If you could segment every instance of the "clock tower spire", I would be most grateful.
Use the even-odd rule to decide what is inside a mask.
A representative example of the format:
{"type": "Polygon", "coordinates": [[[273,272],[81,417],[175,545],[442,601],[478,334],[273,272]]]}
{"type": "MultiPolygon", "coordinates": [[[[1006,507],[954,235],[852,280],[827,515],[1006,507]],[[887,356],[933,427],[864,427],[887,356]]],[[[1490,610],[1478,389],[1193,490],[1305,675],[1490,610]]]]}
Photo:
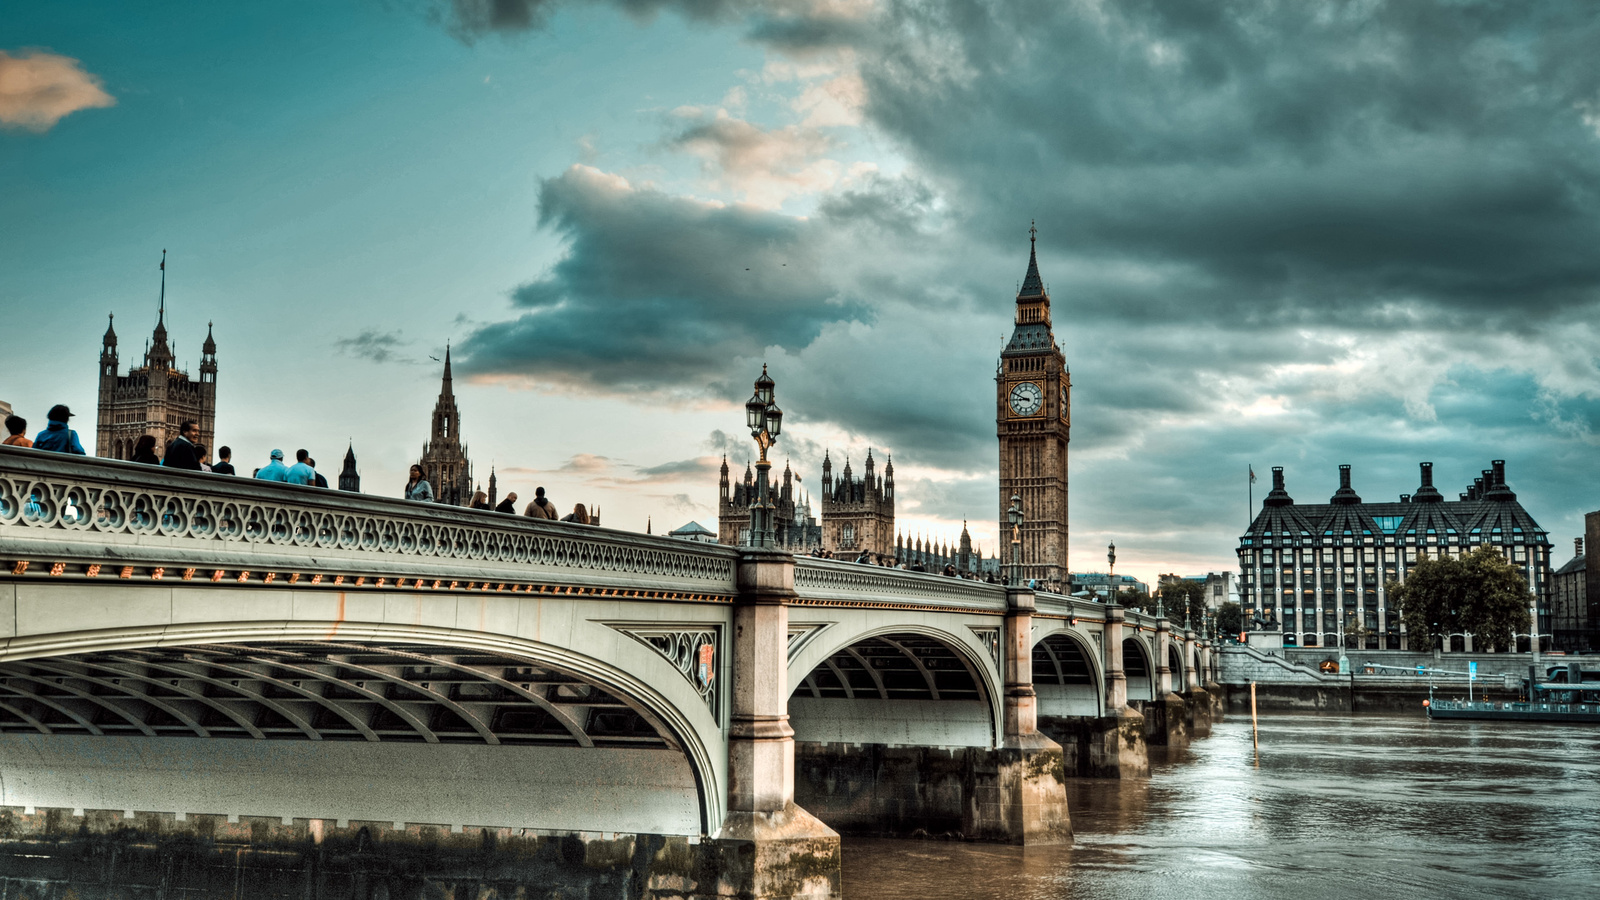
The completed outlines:
{"type": "Polygon", "coordinates": [[[1030,255],[1027,270],[1015,302],[1014,330],[1001,355],[997,375],[997,431],[999,442],[999,535],[1011,532],[1006,516],[1012,494],[1019,495],[1024,516],[1021,552],[1023,576],[1053,590],[1066,590],[1071,579],[1068,567],[1068,446],[1070,427],[1070,372],[1052,331],[1051,302],[1038,269],[1035,227],[1030,227],[1030,255]]]}

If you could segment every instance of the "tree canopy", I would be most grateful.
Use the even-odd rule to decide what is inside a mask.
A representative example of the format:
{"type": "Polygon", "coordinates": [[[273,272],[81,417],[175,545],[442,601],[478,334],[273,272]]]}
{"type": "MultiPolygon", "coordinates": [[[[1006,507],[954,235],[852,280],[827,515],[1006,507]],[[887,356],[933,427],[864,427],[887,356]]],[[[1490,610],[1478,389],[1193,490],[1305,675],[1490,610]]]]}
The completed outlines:
{"type": "Polygon", "coordinates": [[[1218,607],[1216,616],[1217,622],[1217,631],[1219,635],[1237,637],[1243,629],[1243,620],[1242,609],[1239,603],[1227,600],[1218,607]]]}
{"type": "Polygon", "coordinates": [[[1529,608],[1534,598],[1521,571],[1493,547],[1482,547],[1458,558],[1420,556],[1417,564],[1409,569],[1405,583],[1389,582],[1386,588],[1389,598],[1400,607],[1402,621],[1414,647],[1421,643],[1432,648],[1440,635],[1471,632],[1478,647],[1513,647],[1515,633],[1528,633],[1531,617],[1529,608]]]}
{"type": "Polygon", "coordinates": [[[1180,628],[1186,619],[1191,628],[1198,630],[1203,622],[1207,609],[1204,583],[1199,581],[1180,580],[1165,583],[1159,586],[1159,592],[1163,600],[1167,618],[1180,628]]]}

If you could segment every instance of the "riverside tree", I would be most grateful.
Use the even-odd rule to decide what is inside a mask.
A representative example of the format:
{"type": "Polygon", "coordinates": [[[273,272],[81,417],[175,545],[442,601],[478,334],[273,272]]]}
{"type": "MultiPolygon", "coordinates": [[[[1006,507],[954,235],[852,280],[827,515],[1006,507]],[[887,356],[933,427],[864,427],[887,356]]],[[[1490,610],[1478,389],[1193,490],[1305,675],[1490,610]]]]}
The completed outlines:
{"type": "Polygon", "coordinates": [[[1529,608],[1533,598],[1522,573],[1495,548],[1481,547],[1458,558],[1420,555],[1417,564],[1409,569],[1405,583],[1389,582],[1386,588],[1389,597],[1400,606],[1402,624],[1415,643],[1416,636],[1426,635],[1429,648],[1443,635],[1461,632],[1473,634],[1476,643],[1486,647],[1511,648],[1516,632],[1528,632],[1531,619],[1529,608]]]}
{"type": "Polygon", "coordinates": [[[1240,604],[1232,601],[1226,601],[1218,607],[1216,617],[1218,634],[1236,637],[1244,630],[1242,611],[1240,604]]]}

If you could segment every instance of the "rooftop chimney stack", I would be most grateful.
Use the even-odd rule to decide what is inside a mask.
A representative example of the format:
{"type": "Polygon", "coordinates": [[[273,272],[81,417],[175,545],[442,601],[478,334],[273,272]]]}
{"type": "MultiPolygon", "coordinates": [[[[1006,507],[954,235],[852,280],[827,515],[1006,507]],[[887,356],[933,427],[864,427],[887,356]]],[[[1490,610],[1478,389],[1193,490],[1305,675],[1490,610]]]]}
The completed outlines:
{"type": "Polygon", "coordinates": [[[1584,537],[1579,537],[1575,539],[1575,557],[1584,557],[1584,537]]]}

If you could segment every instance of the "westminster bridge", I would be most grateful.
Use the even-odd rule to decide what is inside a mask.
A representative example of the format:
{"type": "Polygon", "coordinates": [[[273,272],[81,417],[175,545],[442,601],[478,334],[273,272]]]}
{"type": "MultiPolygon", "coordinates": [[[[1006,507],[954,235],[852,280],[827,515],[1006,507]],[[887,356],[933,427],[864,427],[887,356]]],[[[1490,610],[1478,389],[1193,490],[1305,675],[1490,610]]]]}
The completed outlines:
{"type": "Polygon", "coordinates": [[[0,446],[0,855],[0,880],[87,885],[95,878],[171,877],[176,845],[195,884],[234,878],[237,896],[381,896],[405,896],[405,885],[489,883],[450,867],[492,849],[511,878],[630,885],[622,896],[837,897],[840,832],[954,834],[967,839],[1038,845],[1071,841],[1063,776],[1133,777],[1147,773],[1146,743],[1176,743],[1205,732],[1217,709],[1211,646],[1165,619],[1068,597],[920,573],[311,488],[0,446]],[[137,837],[113,868],[88,871],[60,846],[137,837]]]}

